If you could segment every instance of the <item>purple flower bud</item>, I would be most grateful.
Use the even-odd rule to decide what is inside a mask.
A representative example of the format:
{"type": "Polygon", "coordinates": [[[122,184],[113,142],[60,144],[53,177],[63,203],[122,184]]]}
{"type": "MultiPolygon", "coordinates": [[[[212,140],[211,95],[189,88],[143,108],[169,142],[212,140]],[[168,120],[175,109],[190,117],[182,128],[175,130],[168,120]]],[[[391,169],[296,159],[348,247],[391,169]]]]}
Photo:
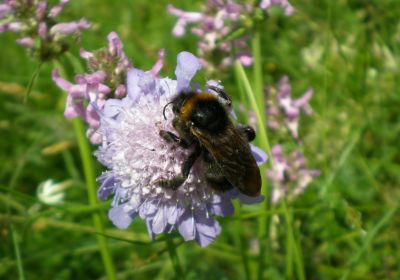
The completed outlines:
{"type": "Polygon", "coordinates": [[[51,8],[48,15],[50,18],[54,18],[58,16],[60,12],[64,9],[65,5],[70,1],[68,0],[60,0],[59,4],[58,4],[51,8]]]}
{"type": "Polygon", "coordinates": [[[39,22],[38,30],[38,34],[41,39],[46,40],[48,33],[48,31],[47,26],[45,22],[41,22],[40,24],[39,22]]]}
{"type": "Polygon", "coordinates": [[[262,0],[260,4],[260,8],[264,10],[265,10],[274,5],[280,6],[284,11],[285,15],[288,16],[292,15],[294,11],[294,9],[287,0],[262,0]]]}
{"type": "Polygon", "coordinates": [[[161,49],[159,52],[159,58],[155,64],[149,72],[154,76],[157,76],[160,71],[162,68],[164,63],[165,55],[166,54],[165,49],[161,49]]]}
{"type": "Polygon", "coordinates": [[[268,126],[273,129],[277,129],[280,125],[279,124],[285,125],[294,138],[298,139],[298,130],[301,110],[308,114],[312,114],[312,109],[309,103],[313,93],[312,89],[307,90],[302,96],[294,100],[291,95],[292,90],[287,76],[283,76],[278,84],[278,90],[277,95],[273,89],[267,91],[266,105],[267,105],[266,111],[268,118],[268,126]]]}
{"type": "Polygon", "coordinates": [[[9,4],[0,4],[0,19],[4,18],[4,17],[10,13],[12,9],[9,4]]]}
{"type": "Polygon", "coordinates": [[[50,34],[54,36],[55,38],[59,39],[60,37],[64,37],[74,33],[76,33],[83,29],[86,29],[90,27],[90,25],[83,17],[81,20],[73,22],[65,23],[60,23],[53,26],[50,30],[50,34]]]}
{"type": "Polygon", "coordinates": [[[80,51],[80,56],[85,59],[88,60],[92,58],[94,58],[94,54],[85,50],[86,49],[81,48],[80,51]]]}
{"type": "Polygon", "coordinates": [[[35,14],[35,18],[37,21],[41,21],[45,16],[46,15],[47,3],[46,1],[39,1],[36,8],[35,14]]]}
{"type": "Polygon", "coordinates": [[[118,98],[123,98],[126,94],[126,89],[125,85],[119,85],[115,91],[115,97],[118,98]]]}
{"type": "Polygon", "coordinates": [[[182,10],[176,8],[171,4],[170,3],[167,7],[168,12],[173,15],[177,16],[179,19],[175,25],[174,29],[173,30],[173,34],[178,37],[182,36],[185,34],[186,28],[187,23],[194,22],[199,22],[201,21],[203,16],[201,13],[191,12],[186,12],[182,10]]]}
{"type": "Polygon", "coordinates": [[[273,185],[272,198],[272,203],[277,203],[283,196],[289,196],[289,197],[298,195],[303,192],[308,185],[312,182],[313,178],[319,176],[320,172],[317,170],[313,170],[307,169],[304,155],[298,150],[293,151],[288,157],[285,157],[283,153],[282,146],[276,144],[271,150],[273,161],[273,168],[267,171],[266,175],[271,179],[273,185]]]}
{"type": "Polygon", "coordinates": [[[122,53],[122,44],[117,34],[118,33],[112,32],[108,34],[108,43],[109,45],[108,50],[111,55],[111,56],[115,56],[120,57],[122,53]]]}
{"type": "Polygon", "coordinates": [[[17,39],[17,44],[31,48],[33,48],[35,44],[34,40],[32,38],[28,37],[24,37],[24,38],[17,39]]]}
{"type": "Polygon", "coordinates": [[[11,31],[12,32],[20,32],[28,30],[28,26],[25,24],[21,22],[12,22],[8,24],[7,25],[7,30],[11,31]]]}

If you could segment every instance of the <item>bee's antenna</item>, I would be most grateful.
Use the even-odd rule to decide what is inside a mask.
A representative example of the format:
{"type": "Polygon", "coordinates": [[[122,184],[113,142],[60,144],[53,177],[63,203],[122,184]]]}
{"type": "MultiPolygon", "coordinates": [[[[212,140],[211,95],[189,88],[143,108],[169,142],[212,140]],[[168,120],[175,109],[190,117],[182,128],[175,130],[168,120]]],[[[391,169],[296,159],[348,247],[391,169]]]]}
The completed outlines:
{"type": "Polygon", "coordinates": [[[169,102],[164,106],[163,111],[163,115],[165,120],[167,120],[165,113],[165,111],[168,105],[172,104],[174,102],[172,101],[170,102],[169,102]]]}

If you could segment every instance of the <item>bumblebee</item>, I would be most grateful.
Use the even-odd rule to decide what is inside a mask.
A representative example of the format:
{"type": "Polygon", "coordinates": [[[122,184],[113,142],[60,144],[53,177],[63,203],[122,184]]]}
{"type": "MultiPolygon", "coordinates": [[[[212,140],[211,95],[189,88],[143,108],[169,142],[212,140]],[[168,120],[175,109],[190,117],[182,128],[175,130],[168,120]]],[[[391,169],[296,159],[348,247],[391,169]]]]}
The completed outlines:
{"type": "Polygon", "coordinates": [[[178,135],[170,131],[160,130],[159,134],[165,141],[176,144],[184,148],[195,147],[193,151],[182,164],[181,173],[172,179],[162,179],[158,181],[160,186],[176,190],[185,182],[195,161],[200,157],[205,161],[205,178],[212,188],[218,191],[226,191],[236,186],[243,194],[254,197],[260,195],[261,183],[260,170],[252,154],[249,144],[256,136],[254,129],[246,125],[235,125],[229,117],[232,101],[228,94],[218,87],[210,87],[216,94],[205,92],[198,93],[194,92],[187,93],[183,92],[174,97],[164,108],[163,114],[166,120],[165,111],[167,106],[171,104],[174,117],[172,123],[178,135]]]}

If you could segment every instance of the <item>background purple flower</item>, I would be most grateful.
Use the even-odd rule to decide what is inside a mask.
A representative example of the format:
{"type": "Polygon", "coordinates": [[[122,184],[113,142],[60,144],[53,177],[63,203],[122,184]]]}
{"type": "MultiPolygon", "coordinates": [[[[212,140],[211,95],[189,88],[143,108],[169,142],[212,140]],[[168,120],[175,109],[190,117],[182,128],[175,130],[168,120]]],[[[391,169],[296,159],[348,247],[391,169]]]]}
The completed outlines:
{"type": "Polygon", "coordinates": [[[320,174],[319,170],[312,170],[307,168],[304,155],[299,150],[295,150],[287,157],[285,156],[281,145],[274,145],[271,151],[273,162],[273,168],[268,170],[266,174],[271,180],[273,188],[272,189],[272,202],[275,204],[284,197],[290,199],[302,193],[308,185],[312,182],[313,178],[319,176],[320,174]]]}
{"type": "Polygon", "coordinates": [[[266,89],[266,110],[268,127],[273,130],[278,130],[285,127],[296,140],[299,140],[299,136],[298,131],[300,119],[300,113],[303,112],[308,115],[312,114],[312,109],[309,103],[313,93],[313,89],[308,89],[303,95],[296,99],[291,98],[292,90],[287,76],[283,76],[279,82],[277,89],[271,87],[266,89]]]}
{"type": "Polygon", "coordinates": [[[198,47],[198,54],[204,67],[211,72],[223,69],[233,64],[234,60],[238,59],[244,66],[248,66],[252,64],[253,60],[248,44],[252,31],[248,23],[252,21],[255,13],[257,9],[267,10],[272,5],[277,5],[283,8],[287,16],[291,15],[293,11],[293,7],[285,0],[275,1],[262,1],[258,6],[254,6],[248,3],[237,3],[231,0],[208,0],[202,9],[202,12],[188,12],[177,8],[171,4],[167,7],[168,12],[178,18],[172,32],[174,36],[179,37],[184,36],[190,24],[192,26],[190,32],[199,38],[198,47]],[[228,40],[229,35],[234,37],[228,40]]]}
{"type": "Polygon", "coordinates": [[[8,31],[18,34],[19,38],[17,40],[18,44],[26,47],[32,53],[40,58],[40,60],[49,60],[59,55],[68,49],[68,44],[67,39],[71,34],[75,39],[79,39],[82,30],[90,28],[90,24],[83,18],[77,21],[67,22],[58,22],[56,18],[61,12],[66,4],[70,1],[62,0],[56,5],[52,6],[45,0],[38,1],[20,0],[7,0],[0,4],[0,33],[8,31]]]}
{"type": "MultiPolygon", "coordinates": [[[[233,214],[232,199],[237,197],[246,203],[259,203],[263,197],[251,198],[242,195],[235,189],[225,193],[214,191],[207,183],[204,176],[204,167],[202,161],[198,160],[194,165],[188,178],[178,190],[172,190],[163,188],[158,185],[157,180],[171,178],[180,173],[182,162],[189,155],[191,151],[166,142],[159,135],[160,129],[174,131],[171,122],[173,115],[171,107],[167,107],[166,113],[167,121],[163,117],[163,108],[176,93],[190,89],[190,81],[200,68],[200,64],[197,58],[189,53],[183,52],[178,55],[176,71],[176,81],[169,78],[158,78],[152,73],[133,68],[128,73],[127,81],[128,95],[122,99],[108,99],[100,115],[100,132],[102,136],[102,145],[98,148],[96,155],[99,161],[108,169],[99,179],[101,186],[99,190],[99,196],[102,200],[114,193],[114,198],[109,213],[109,217],[118,228],[127,228],[133,219],[138,216],[145,221],[151,238],[156,234],[165,233],[177,230],[185,240],[195,240],[202,246],[206,246],[215,239],[221,230],[219,223],[215,220],[214,216],[225,216],[233,214]]],[[[266,160],[266,155],[259,149],[253,146],[253,153],[260,164],[266,160]]]]}
{"type": "Polygon", "coordinates": [[[108,36],[108,47],[94,52],[89,52],[83,49],[80,52],[81,57],[87,61],[89,73],[80,74],[75,77],[76,84],[72,84],[61,77],[56,69],[54,70],[52,76],[55,83],[62,89],[68,92],[68,95],[64,114],[66,118],[80,117],[90,125],[86,133],[92,144],[101,144],[101,137],[97,130],[100,126],[99,117],[97,110],[102,110],[107,99],[112,98],[123,98],[126,94],[125,78],[129,69],[133,66],[123,51],[122,44],[118,36],[115,32],[111,32],[108,36]]]}

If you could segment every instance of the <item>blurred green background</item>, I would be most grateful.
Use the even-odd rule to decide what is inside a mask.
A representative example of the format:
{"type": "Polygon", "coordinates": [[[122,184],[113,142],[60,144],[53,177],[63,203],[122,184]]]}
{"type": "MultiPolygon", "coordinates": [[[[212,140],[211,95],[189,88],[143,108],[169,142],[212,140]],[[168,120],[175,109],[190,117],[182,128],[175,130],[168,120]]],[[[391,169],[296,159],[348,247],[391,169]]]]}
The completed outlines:
{"type": "MultiPolygon", "coordinates": [[[[400,0],[290,0],[296,11],[290,18],[276,12],[267,20],[262,33],[262,62],[266,84],[274,84],[286,73],[290,78],[294,93],[302,93],[311,85],[315,93],[312,99],[313,115],[302,119],[300,131],[309,167],[321,169],[321,174],[300,197],[287,205],[306,279],[400,279],[400,219],[398,214],[400,171],[400,68],[400,0]]],[[[107,233],[114,238],[107,238],[118,279],[175,279],[175,273],[164,242],[149,242],[143,220],[135,220],[127,231],[116,230],[107,218],[108,202],[102,203],[97,209],[89,208],[78,148],[71,122],[63,118],[64,94],[52,82],[50,73],[54,65],[45,63],[27,104],[22,101],[28,84],[39,63],[28,56],[24,48],[15,44],[15,34],[0,34],[0,249],[0,279],[18,279],[18,262],[27,279],[106,279],[91,215],[96,210],[103,219],[107,233]],[[66,190],[65,204],[49,207],[39,201],[36,194],[38,185],[49,178],[59,183],[71,179],[71,186],[66,190]]],[[[199,10],[202,1],[84,0],[70,2],[60,18],[72,19],[84,16],[94,24],[94,30],[83,32],[81,44],[87,51],[106,46],[106,35],[115,30],[123,41],[125,51],[139,69],[151,69],[160,48],[167,49],[167,62],[161,73],[172,77],[177,53],[184,50],[196,53],[197,38],[190,34],[182,38],[174,38],[170,33],[177,19],[166,12],[168,2],[186,10],[199,10]]],[[[257,258],[257,223],[255,218],[239,218],[258,210],[254,207],[244,206],[233,217],[221,218],[222,232],[215,242],[203,250],[194,242],[182,243],[179,236],[174,234],[179,257],[188,279],[245,279],[242,252],[248,256],[250,275],[255,277],[257,258]]],[[[286,217],[277,209],[274,215],[279,218],[261,276],[262,279],[296,279],[296,274],[288,271],[289,248],[286,217]]],[[[229,92],[234,93],[236,88],[232,70],[223,75],[206,78],[215,79],[223,78],[229,92]]],[[[98,163],[95,174],[100,174],[102,168],[98,163]]],[[[79,47],[74,47],[71,52],[78,55],[79,47]]],[[[273,134],[270,141],[276,143],[273,134]]]]}

